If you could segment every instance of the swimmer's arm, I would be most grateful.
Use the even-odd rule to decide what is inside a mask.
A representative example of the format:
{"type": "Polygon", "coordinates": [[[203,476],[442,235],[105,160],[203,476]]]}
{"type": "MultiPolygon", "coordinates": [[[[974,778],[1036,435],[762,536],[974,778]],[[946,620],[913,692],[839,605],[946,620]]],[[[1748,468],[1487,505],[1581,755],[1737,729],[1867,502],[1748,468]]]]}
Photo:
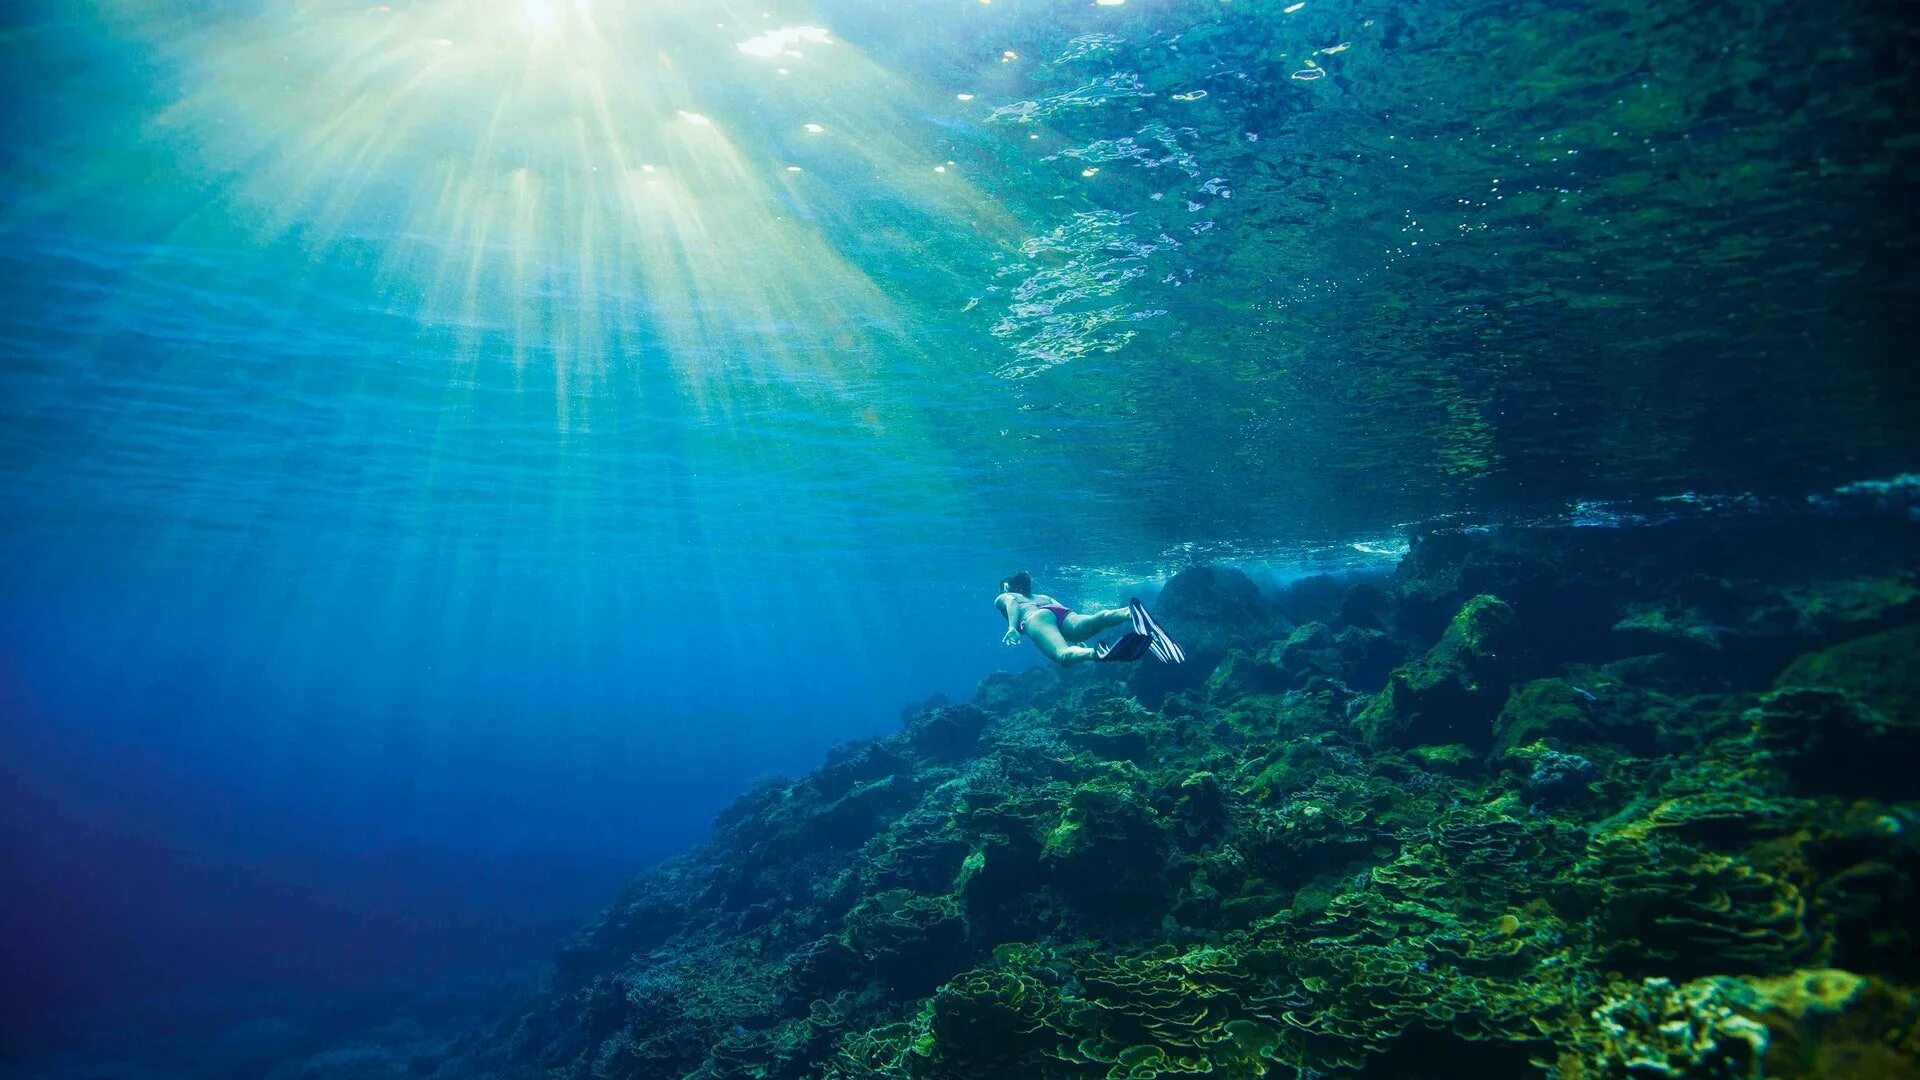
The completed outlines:
{"type": "Polygon", "coordinates": [[[1017,645],[1019,640],[1018,619],[1018,605],[1012,593],[1004,593],[995,601],[1003,609],[1007,616],[1007,629],[1002,639],[1002,644],[1017,645]]]}

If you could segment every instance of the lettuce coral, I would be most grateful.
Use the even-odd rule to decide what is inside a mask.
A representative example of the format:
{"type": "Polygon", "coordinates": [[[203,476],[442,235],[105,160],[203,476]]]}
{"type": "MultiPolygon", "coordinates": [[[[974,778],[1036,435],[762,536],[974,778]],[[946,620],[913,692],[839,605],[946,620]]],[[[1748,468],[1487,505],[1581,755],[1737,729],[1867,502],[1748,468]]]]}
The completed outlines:
{"type": "Polygon", "coordinates": [[[970,702],[910,708],[898,734],[836,749],[812,776],[760,784],[720,815],[712,842],[639,880],[558,958],[547,989],[500,1047],[501,1075],[573,1080],[657,1077],[934,1080],[1505,1076],[1596,1077],[1897,1076],[1920,1071],[1913,906],[1920,897],[1911,679],[1919,611],[1893,583],[1912,581],[1920,544],[1857,540],[1842,579],[1824,580],[1812,555],[1756,551],[1781,531],[1776,521],[1744,542],[1675,532],[1528,530],[1422,537],[1392,578],[1359,582],[1313,579],[1275,597],[1225,569],[1186,572],[1168,585],[1164,622],[1192,642],[1193,671],[1038,670],[986,679],[970,702]],[[1710,575],[1684,553],[1740,551],[1710,575]],[[1654,633],[1651,612],[1712,633],[1654,633]]]}

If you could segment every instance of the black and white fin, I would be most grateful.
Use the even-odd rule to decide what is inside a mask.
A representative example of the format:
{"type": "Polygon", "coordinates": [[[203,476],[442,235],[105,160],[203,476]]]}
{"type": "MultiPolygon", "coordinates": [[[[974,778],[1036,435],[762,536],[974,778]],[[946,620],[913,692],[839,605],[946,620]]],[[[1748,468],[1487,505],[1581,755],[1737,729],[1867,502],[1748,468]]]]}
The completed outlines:
{"type": "Polygon", "coordinates": [[[1178,664],[1185,661],[1185,653],[1152,618],[1141,601],[1137,597],[1130,600],[1129,605],[1134,633],[1148,638],[1153,655],[1162,662],[1178,664]]]}

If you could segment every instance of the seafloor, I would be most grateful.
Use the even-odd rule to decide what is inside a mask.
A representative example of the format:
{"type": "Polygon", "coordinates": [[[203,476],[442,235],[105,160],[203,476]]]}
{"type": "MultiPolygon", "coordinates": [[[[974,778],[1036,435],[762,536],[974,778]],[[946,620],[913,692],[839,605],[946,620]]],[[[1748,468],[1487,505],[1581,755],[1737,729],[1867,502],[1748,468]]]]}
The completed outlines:
{"type": "Polygon", "coordinates": [[[721,815],[710,843],[640,879],[561,955],[540,1000],[494,1044],[496,1069],[537,1077],[1140,1078],[1167,1076],[1895,1077],[1920,1075],[1920,802],[1920,522],[1805,510],[1696,516],[1623,528],[1551,527],[1426,535],[1388,578],[1307,578],[1274,595],[1234,569],[1191,568],[1165,586],[1156,613],[1188,646],[1190,664],[991,676],[969,701],[911,708],[896,735],[839,748],[808,778],[758,785],[721,815]]]}
{"type": "Polygon", "coordinates": [[[836,748],[810,777],[761,783],[720,815],[710,842],[640,878],[558,957],[538,993],[496,1026],[474,1027],[478,1013],[397,1024],[325,1050],[220,1074],[278,1080],[784,1078],[1511,1077],[1916,1077],[1920,1066],[1920,511],[1807,505],[1611,524],[1456,531],[1420,536],[1391,575],[1304,578],[1275,593],[1233,569],[1197,566],[1167,583],[1155,611],[1187,647],[1190,663],[992,675],[966,704],[934,700],[907,710],[897,734],[836,748]]]}

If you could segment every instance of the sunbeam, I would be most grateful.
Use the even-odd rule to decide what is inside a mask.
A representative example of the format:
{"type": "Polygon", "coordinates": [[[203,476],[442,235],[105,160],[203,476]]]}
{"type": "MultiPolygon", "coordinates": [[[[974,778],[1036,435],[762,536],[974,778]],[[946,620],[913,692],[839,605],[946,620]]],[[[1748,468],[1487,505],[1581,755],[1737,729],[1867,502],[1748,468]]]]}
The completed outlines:
{"type": "Polygon", "coordinates": [[[894,365],[922,358],[897,301],[839,248],[851,236],[896,258],[938,261],[934,237],[967,234],[993,244],[1017,242],[1023,225],[970,184],[927,116],[953,104],[950,91],[880,67],[820,25],[783,25],[706,2],[590,3],[586,0],[445,0],[375,7],[330,0],[282,0],[249,17],[224,17],[187,29],[152,6],[127,8],[184,62],[185,91],[153,124],[154,137],[197,155],[227,183],[220,204],[266,239],[291,237],[319,258],[343,242],[375,247],[390,302],[462,342],[458,364],[480,363],[500,341],[516,365],[551,365],[562,426],[587,422],[579,391],[614,375],[650,380],[668,372],[687,399],[723,415],[737,386],[776,384],[809,400],[833,397],[882,342],[894,365]],[[859,226],[878,208],[952,226],[869,235],[859,226]]]}

